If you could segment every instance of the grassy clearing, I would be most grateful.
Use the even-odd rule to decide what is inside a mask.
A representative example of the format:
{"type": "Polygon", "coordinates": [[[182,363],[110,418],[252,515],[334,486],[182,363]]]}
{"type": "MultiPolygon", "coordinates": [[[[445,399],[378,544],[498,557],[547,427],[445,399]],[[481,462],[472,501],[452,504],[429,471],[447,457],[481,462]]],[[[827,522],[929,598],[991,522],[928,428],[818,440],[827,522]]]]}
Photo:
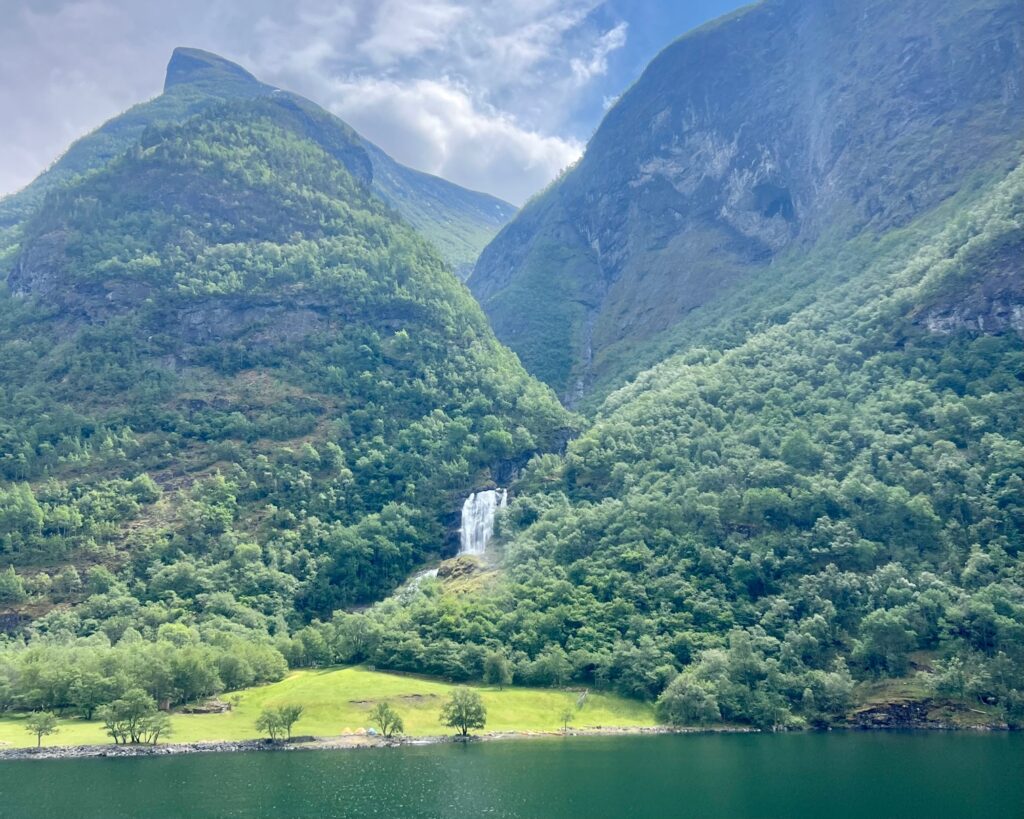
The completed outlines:
{"type": "MultiPolygon", "coordinates": [[[[230,713],[211,715],[175,715],[172,719],[174,732],[169,742],[187,742],[257,738],[254,722],[263,707],[300,703],[305,711],[294,732],[301,735],[332,736],[370,727],[369,712],[377,702],[387,701],[400,712],[408,735],[425,736],[452,733],[437,722],[441,704],[455,686],[435,679],[371,671],[361,667],[293,671],[281,682],[237,692],[239,703],[230,713]]],[[[578,693],[559,690],[476,686],[488,710],[487,731],[552,731],[560,728],[559,713],[568,706],[575,706],[578,693]]],[[[591,693],[572,724],[575,728],[653,726],[655,722],[652,705],[607,694],[591,693]]],[[[99,723],[75,719],[59,720],[60,733],[42,740],[44,746],[109,743],[99,723]]],[[[24,729],[24,716],[0,718],[0,747],[35,746],[35,738],[24,729]]]]}
{"type": "Polygon", "coordinates": [[[933,695],[932,687],[926,676],[915,674],[906,677],[864,681],[855,688],[855,701],[864,705],[875,705],[888,703],[917,701],[929,698],[933,695]]]}

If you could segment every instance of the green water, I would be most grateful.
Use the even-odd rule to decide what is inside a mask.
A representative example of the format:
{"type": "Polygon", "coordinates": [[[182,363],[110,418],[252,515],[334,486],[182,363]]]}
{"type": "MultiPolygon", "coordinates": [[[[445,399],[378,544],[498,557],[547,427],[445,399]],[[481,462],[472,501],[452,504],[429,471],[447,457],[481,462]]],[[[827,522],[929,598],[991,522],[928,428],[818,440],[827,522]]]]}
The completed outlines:
{"type": "Polygon", "coordinates": [[[0,762],[0,814],[4,817],[318,817],[766,817],[929,817],[978,817],[984,819],[1024,817],[1024,735],[891,733],[881,734],[719,735],[562,739],[325,752],[215,754],[139,759],[0,762]]]}

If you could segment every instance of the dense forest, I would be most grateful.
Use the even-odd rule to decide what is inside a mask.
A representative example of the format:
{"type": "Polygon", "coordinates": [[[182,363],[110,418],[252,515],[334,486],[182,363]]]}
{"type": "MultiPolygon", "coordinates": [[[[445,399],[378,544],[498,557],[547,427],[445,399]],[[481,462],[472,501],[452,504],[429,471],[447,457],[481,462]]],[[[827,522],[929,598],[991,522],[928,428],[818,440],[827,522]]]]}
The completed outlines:
{"type": "MultiPolygon", "coordinates": [[[[1019,168],[1001,182],[965,195],[904,230],[849,246],[817,271],[818,300],[729,348],[697,347],[668,361],[606,401],[596,421],[560,458],[548,455],[533,460],[519,483],[519,496],[502,522],[508,576],[471,595],[429,584],[404,605],[383,604],[367,615],[343,615],[333,623],[342,659],[466,676],[479,675],[488,652],[501,653],[520,680],[538,684],[582,683],[660,700],[665,718],[685,723],[720,720],[760,725],[827,724],[846,716],[858,681],[902,676],[925,667],[932,693],[996,707],[1012,723],[1024,722],[1024,343],[1018,333],[931,332],[920,317],[938,302],[961,299],[979,280],[1020,259],[1024,240],[1024,174],[1019,168]]],[[[779,272],[779,288],[807,271],[779,272]]]]}
{"type": "Polygon", "coordinates": [[[24,226],[0,312],[2,484],[0,488],[0,605],[12,612],[1,685],[22,707],[78,707],[73,681],[100,675],[111,699],[139,683],[158,701],[174,703],[281,675],[287,666],[308,661],[289,644],[289,632],[311,618],[383,597],[424,561],[451,553],[460,498],[540,451],[556,451],[570,432],[572,419],[493,337],[479,308],[432,249],[366,189],[362,147],[339,128],[334,145],[307,139],[310,112],[287,97],[218,106],[180,126],[150,128],[135,147],[104,168],[50,194],[24,226]],[[182,681],[201,666],[203,681],[182,681]]]}
{"type": "MultiPolygon", "coordinates": [[[[849,219],[779,246],[704,302],[671,307],[677,322],[646,331],[583,380],[591,392],[575,415],[496,338],[483,311],[438,251],[436,211],[425,198],[404,214],[389,204],[376,175],[383,161],[355,132],[313,104],[227,71],[246,91],[175,111],[176,121],[132,120],[68,155],[82,160],[4,207],[0,221],[0,678],[0,710],[54,710],[91,719],[110,703],[133,700],[152,713],[283,676],[291,668],[357,663],[457,680],[605,689],[656,703],[664,722],[748,724],[767,729],[844,725],[869,691],[897,681],[916,697],[976,711],[989,721],[1024,726],[1024,284],[1024,165],[1007,171],[1005,139],[997,157],[952,181],[936,164],[925,177],[944,180],[920,205],[893,185],[888,210],[863,231],[849,219]],[[470,491],[498,486],[511,490],[488,556],[455,558],[461,504],[470,491]]],[[[520,337],[523,353],[558,371],[557,388],[571,392],[574,348],[520,337]]],[[[527,302],[561,310],[565,282],[543,272],[549,289],[531,289],[527,302]]],[[[460,252],[480,241],[481,232],[460,224],[460,252]]],[[[184,66],[207,72],[210,55],[189,53],[184,66]]],[[[996,106],[987,96],[985,124],[998,131],[996,106]]],[[[572,328],[562,315],[547,329],[560,338],[572,328]]],[[[546,313],[516,308],[512,319],[543,320],[546,313]]],[[[515,222],[502,241],[524,250],[515,222]]],[[[550,245],[536,245],[537,258],[560,258],[550,245]]]]}

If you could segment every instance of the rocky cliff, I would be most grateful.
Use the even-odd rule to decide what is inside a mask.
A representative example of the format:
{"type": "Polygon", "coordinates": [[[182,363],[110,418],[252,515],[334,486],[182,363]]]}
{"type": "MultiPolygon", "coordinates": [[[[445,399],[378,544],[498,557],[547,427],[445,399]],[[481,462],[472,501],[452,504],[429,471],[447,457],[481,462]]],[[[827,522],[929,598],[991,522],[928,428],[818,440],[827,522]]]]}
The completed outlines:
{"type": "Polygon", "coordinates": [[[644,361],[644,345],[700,307],[772,274],[773,262],[801,254],[825,236],[881,235],[941,203],[974,174],[1006,170],[1018,154],[1024,119],[1022,11],[1016,0],[898,0],[767,0],[686,35],[664,51],[608,114],[579,164],[555,186],[529,204],[483,253],[469,282],[501,338],[518,352],[528,367],[573,401],[623,361],[644,361]]]}

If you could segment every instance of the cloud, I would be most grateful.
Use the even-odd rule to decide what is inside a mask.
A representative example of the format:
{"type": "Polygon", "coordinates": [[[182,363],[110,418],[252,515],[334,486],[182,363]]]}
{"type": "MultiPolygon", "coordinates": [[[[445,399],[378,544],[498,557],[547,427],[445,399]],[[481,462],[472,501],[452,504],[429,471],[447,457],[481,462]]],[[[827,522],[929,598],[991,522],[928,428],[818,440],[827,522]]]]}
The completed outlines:
{"type": "Polygon", "coordinates": [[[608,71],[608,56],[626,43],[627,25],[601,12],[604,0],[293,0],[179,0],[174,5],[126,0],[0,0],[0,109],[8,113],[0,162],[0,193],[24,185],[76,137],[160,90],[164,63],[175,45],[193,45],[238,61],[266,82],[301,93],[333,110],[401,162],[520,203],[579,155],[584,128],[575,118],[587,89],[608,71]]]}
{"type": "Polygon", "coordinates": [[[409,3],[402,0],[387,0],[380,5],[368,37],[360,43],[359,50],[373,65],[390,65],[401,60],[424,55],[438,50],[450,40],[454,27],[466,19],[469,9],[451,3],[437,2],[425,2],[409,3]]]}
{"type": "Polygon", "coordinates": [[[574,77],[579,84],[585,84],[596,77],[606,75],[608,68],[608,56],[613,52],[623,47],[626,42],[628,26],[627,22],[622,22],[601,36],[595,44],[588,59],[573,58],[570,63],[574,77]]]}
{"type": "Polygon", "coordinates": [[[105,2],[13,4],[0,0],[0,74],[0,109],[6,113],[3,131],[4,150],[0,154],[0,194],[18,189],[29,182],[58,156],[74,139],[153,92],[137,80],[138,74],[123,69],[139,57],[128,40],[114,39],[92,54],[79,45],[101,37],[106,28],[117,29],[120,23],[116,8],[105,2]]]}
{"type": "Polygon", "coordinates": [[[448,81],[418,80],[406,83],[365,78],[338,84],[332,110],[389,153],[402,159],[408,164],[470,188],[500,192],[507,200],[521,203],[579,157],[583,146],[579,141],[539,133],[520,126],[510,115],[495,110],[479,109],[467,91],[448,81]]]}

